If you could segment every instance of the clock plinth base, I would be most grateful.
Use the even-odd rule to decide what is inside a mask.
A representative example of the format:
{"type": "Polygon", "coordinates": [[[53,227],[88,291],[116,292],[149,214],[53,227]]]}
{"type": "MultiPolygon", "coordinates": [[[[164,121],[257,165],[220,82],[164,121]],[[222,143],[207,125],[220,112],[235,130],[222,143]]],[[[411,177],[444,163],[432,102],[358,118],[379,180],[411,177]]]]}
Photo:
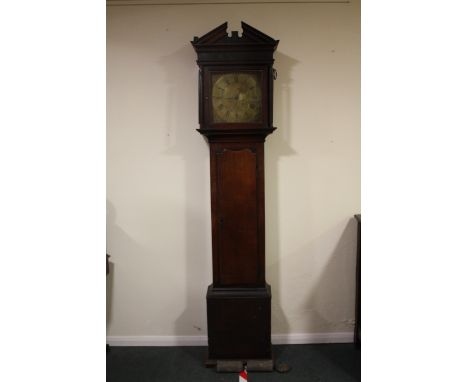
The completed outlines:
{"type": "Polygon", "coordinates": [[[209,285],[207,293],[208,330],[208,357],[212,362],[229,361],[241,361],[248,364],[256,360],[266,364],[272,363],[271,330],[271,287],[265,283],[265,287],[253,288],[220,288],[209,285]]]}

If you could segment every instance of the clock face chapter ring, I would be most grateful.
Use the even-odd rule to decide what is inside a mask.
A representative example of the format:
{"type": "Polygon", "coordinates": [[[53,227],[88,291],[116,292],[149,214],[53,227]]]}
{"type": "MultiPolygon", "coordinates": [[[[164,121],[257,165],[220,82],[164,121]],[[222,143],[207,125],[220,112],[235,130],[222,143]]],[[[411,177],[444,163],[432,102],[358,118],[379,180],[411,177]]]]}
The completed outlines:
{"type": "Polygon", "coordinates": [[[213,123],[260,123],[262,115],[262,101],[261,78],[261,72],[245,71],[232,72],[212,73],[211,82],[211,97],[212,119],[213,123]]]}

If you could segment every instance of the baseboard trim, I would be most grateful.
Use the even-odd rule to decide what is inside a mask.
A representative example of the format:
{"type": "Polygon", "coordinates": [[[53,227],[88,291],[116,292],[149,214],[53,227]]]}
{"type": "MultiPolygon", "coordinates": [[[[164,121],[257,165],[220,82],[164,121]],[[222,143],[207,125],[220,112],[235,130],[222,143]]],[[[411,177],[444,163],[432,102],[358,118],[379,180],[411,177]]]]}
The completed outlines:
{"type": "Polygon", "coordinates": [[[207,335],[203,336],[107,336],[107,343],[111,346],[207,346],[207,335]]]}
{"type": "Polygon", "coordinates": [[[333,343],[352,343],[354,340],[354,332],[330,332],[328,333],[301,333],[279,334],[272,334],[272,344],[310,344],[333,343]]]}
{"type": "MultiPolygon", "coordinates": [[[[207,335],[203,336],[107,336],[107,343],[111,346],[208,346],[207,335]]],[[[272,342],[274,345],[285,344],[309,344],[332,343],[352,343],[354,338],[354,332],[334,332],[330,333],[301,333],[279,334],[272,334],[272,342]]]]}

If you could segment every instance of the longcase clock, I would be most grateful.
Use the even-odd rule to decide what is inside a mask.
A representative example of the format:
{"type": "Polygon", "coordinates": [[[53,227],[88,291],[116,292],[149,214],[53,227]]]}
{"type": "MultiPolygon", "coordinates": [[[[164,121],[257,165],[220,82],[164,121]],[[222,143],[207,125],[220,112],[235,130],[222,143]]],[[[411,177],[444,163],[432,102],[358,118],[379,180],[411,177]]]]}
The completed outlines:
{"type": "Polygon", "coordinates": [[[239,365],[247,364],[249,369],[272,370],[271,333],[271,290],[265,279],[265,224],[264,201],[264,144],[266,136],[276,129],[272,126],[273,106],[274,53],[279,41],[242,22],[242,37],[235,30],[229,37],[226,22],[199,38],[195,37],[192,44],[197,54],[199,70],[199,132],[206,137],[210,148],[212,248],[213,282],[207,290],[208,337],[208,364],[225,365],[231,363],[239,365]]]}

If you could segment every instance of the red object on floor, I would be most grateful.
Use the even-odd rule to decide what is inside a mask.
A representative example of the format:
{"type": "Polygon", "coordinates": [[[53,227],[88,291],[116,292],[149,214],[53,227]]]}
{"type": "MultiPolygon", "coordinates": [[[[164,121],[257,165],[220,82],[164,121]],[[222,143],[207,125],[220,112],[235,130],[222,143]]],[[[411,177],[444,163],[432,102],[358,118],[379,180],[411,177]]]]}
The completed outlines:
{"type": "Polygon", "coordinates": [[[244,370],[240,372],[239,377],[239,382],[247,382],[247,372],[248,371],[244,370]]]}

